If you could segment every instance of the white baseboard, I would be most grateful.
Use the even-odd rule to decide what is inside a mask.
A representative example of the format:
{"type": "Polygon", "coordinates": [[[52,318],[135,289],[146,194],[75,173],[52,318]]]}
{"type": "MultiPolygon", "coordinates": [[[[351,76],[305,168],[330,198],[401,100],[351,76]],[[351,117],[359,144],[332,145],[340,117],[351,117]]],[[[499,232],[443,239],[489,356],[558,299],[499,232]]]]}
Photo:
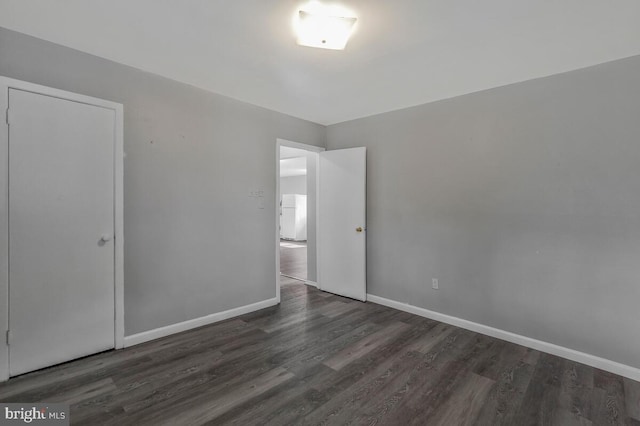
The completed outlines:
{"type": "Polygon", "coordinates": [[[318,286],[317,282],[312,281],[308,280],[305,280],[305,283],[308,285],[318,288],[318,286]]]}
{"type": "Polygon", "coordinates": [[[221,312],[220,312],[189,320],[124,337],[124,347],[129,347],[170,335],[217,322],[272,306],[278,304],[277,298],[273,298],[221,312]]]}
{"type": "Polygon", "coordinates": [[[571,349],[510,332],[448,315],[370,294],[367,294],[367,301],[386,306],[469,330],[544,352],[610,372],[640,382],[640,369],[571,349]]]}

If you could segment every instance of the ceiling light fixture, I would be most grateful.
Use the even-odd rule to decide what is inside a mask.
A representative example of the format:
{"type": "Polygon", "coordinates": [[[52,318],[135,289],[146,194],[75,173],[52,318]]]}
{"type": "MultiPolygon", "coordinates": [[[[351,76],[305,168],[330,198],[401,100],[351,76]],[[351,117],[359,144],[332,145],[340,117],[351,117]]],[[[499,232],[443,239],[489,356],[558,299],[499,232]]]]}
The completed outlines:
{"type": "Polygon", "coordinates": [[[304,10],[300,10],[297,15],[294,24],[297,35],[297,44],[304,46],[336,50],[340,50],[344,49],[351,34],[357,19],[349,14],[347,11],[323,5],[318,2],[311,2],[304,10]]]}

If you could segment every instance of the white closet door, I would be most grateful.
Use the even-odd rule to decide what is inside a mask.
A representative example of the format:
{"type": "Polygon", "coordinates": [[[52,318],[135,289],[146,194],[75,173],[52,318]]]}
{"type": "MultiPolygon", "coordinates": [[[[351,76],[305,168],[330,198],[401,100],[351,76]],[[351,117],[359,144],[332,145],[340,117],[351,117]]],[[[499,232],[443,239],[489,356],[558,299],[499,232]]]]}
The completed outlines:
{"type": "Polygon", "coordinates": [[[318,285],[321,290],[364,301],[366,300],[366,153],[366,147],[327,151],[319,153],[319,188],[318,285]]]}
{"type": "Polygon", "coordinates": [[[15,89],[9,89],[10,122],[9,135],[9,325],[11,332],[9,351],[10,375],[16,375],[114,347],[114,168],[115,114],[113,110],[15,89]]]}

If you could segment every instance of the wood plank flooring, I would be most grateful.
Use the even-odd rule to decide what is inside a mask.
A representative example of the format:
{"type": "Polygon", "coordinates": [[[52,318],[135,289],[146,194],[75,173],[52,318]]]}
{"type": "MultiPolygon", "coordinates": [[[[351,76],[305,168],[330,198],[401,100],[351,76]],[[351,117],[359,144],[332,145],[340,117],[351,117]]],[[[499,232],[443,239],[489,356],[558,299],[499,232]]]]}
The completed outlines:
{"type": "Polygon", "coordinates": [[[295,278],[302,280],[306,280],[308,276],[307,271],[307,242],[280,240],[280,272],[288,277],[295,278]]]}
{"type": "Polygon", "coordinates": [[[107,352],[11,379],[0,386],[0,402],[66,402],[71,404],[71,423],[87,425],[300,425],[333,424],[432,425],[640,425],[640,383],[561,358],[375,304],[362,303],[321,292],[296,280],[283,280],[281,305],[123,350],[107,352]]]}

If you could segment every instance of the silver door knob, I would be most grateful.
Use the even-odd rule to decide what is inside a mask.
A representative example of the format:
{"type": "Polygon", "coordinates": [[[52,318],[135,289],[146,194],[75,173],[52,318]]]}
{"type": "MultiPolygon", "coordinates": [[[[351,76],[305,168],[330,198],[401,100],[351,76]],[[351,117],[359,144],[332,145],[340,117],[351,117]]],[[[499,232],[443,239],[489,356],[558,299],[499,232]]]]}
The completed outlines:
{"type": "Polygon", "coordinates": [[[101,236],[101,240],[104,244],[112,239],[112,235],[108,234],[104,234],[101,236]]]}

